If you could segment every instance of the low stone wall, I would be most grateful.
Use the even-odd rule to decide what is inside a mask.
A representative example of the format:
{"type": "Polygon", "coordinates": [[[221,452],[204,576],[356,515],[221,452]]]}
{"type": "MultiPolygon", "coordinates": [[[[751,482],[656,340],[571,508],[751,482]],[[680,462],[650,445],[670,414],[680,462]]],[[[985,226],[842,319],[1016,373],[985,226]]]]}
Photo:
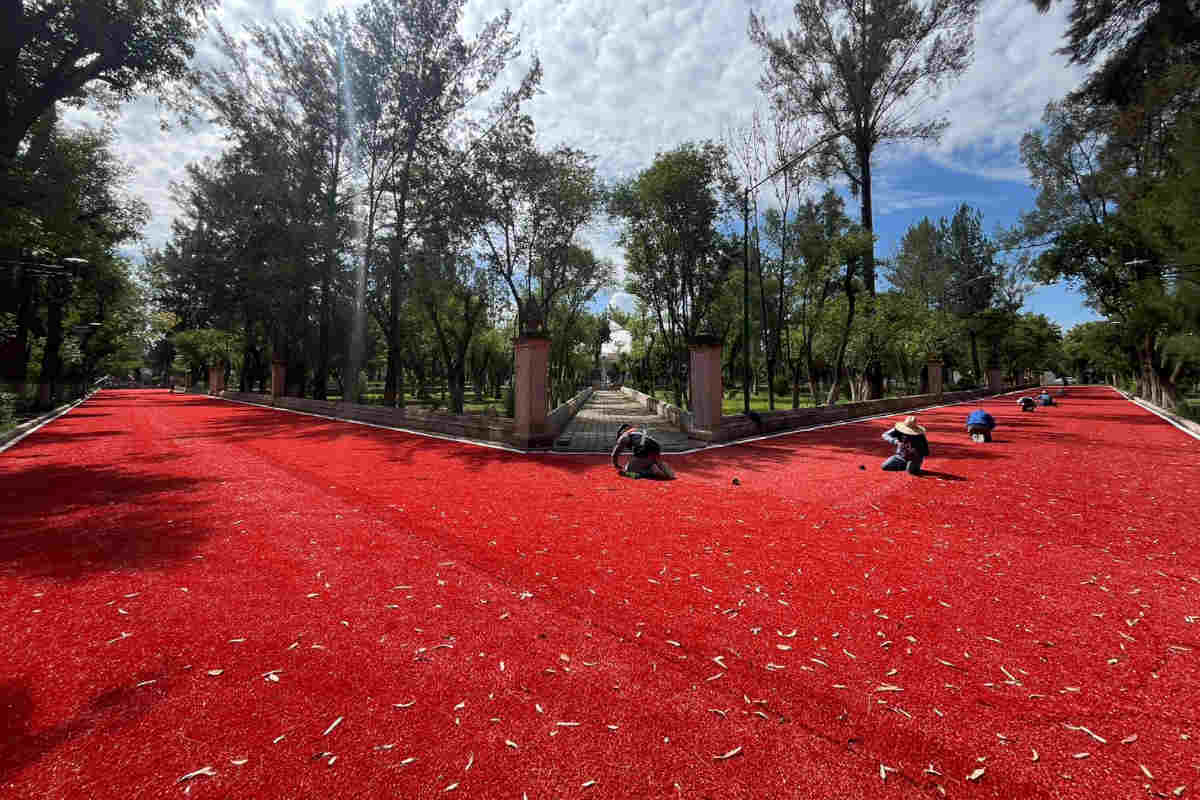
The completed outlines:
{"type": "Polygon", "coordinates": [[[347,403],[294,397],[284,397],[272,399],[271,395],[225,391],[221,396],[231,400],[254,403],[348,420],[506,444],[514,444],[514,421],[510,418],[480,414],[456,415],[433,411],[347,403]]]}
{"type": "Polygon", "coordinates": [[[592,395],[594,391],[593,387],[586,387],[570,399],[551,412],[547,417],[547,427],[556,437],[566,426],[592,395]]]}
{"type": "Polygon", "coordinates": [[[752,418],[742,415],[723,416],[715,441],[726,442],[759,435],[826,424],[840,421],[901,412],[932,406],[961,402],[991,396],[992,392],[985,389],[964,391],[946,392],[941,395],[928,394],[854,402],[832,406],[759,412],[757,424],[752,418]]]}
{"type": "Polygon", "coordinates": [[[264,393],[242,392],[226,390],[220,395],[227,399],[244,402],[266,405],[272,405],[272,399],[270,395],[264,393]]]}
{"type": "Polygon", "coordinates": [[[642,405],[648,412],[653,413],[675,425],[684,431],[691,431],[693,427],[693,415],[671,404],[627,387],[621,387],[620,392],[642,405]]]}

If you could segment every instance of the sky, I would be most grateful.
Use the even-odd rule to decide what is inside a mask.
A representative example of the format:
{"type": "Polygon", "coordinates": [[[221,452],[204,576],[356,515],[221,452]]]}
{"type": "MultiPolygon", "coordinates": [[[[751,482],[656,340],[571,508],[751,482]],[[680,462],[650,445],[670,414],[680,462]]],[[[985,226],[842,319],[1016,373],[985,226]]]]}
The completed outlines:
{"type": "MultiPolygon", "coordinates": [[[[528,106],[542,146],[570,145],[595,155],[600,176],[609,182],[630,177],[651,164],[655,155],[689,140],[722,139],[732,127],[745,125],[766,100],[757,85],[763,71],[762,56],[747,35],[749,11],[754,10],[775,34],[795,25],[790,3],[765,0],[468,0],[459,29],[469,36],[508,6],[522,39],[522,54],[506,75],[513,85],[536,53],[544,70],[541,92],[528,106]]],[[[1058,2],[1048,15],[1037,14],[1030,0],[982,0],[976,27],[974,61],[965,74],[922,107],[922,115],[945,118],[951,123],[939,142],[882,146],[873,158],[876,249],[879,258],[893,256],[906,229],[924,217],[950,217],[962,202],[981,210],[988,231],[1013,224],[1021,211],[1033,208],[1035,196],[1019,158],[1020,136],[1038,125],[1045,105],[1077,87],[1085,73],[1053,51],[1062,46],[1068,5],[1058,2]]],[[[220,153],[222,133],[211,126],[163,131],[158,124],[163,115],[152,98],[144,98],[122,107],[112,124],[117,152],[134,168],[130,191],[148,203],[153,214],[143,244],[157,248],[166,241],[177,209],[169,185],[184,178],[186,164],[220,153]]],[[[227,0],[209,15],[230,30],[275,19],[299,23],[337,7],[354,7],[359,3],[316,0],[227,0]]],[[[1077,291],[1058,285],[1035,289],[1027,299],[1026,310],[1045,314],[1068,330],[1075,323],[1096,318],[1077,291]]],[[[624,265],[614,228],[598,223],[583,238],[598,254],[624,265]]],[[[98,124],[97,114],[86,110],[66,114],[75,123],[98,124]]],[[[199,44],[197,59],[214,58],[211,40],[199,44]]],[[[605,294],[617,306],[628,306],[632,298],[619,292],[605,294]]],[[[847,211],[857,217],[858,202],[847,196],[847,211]]]]}

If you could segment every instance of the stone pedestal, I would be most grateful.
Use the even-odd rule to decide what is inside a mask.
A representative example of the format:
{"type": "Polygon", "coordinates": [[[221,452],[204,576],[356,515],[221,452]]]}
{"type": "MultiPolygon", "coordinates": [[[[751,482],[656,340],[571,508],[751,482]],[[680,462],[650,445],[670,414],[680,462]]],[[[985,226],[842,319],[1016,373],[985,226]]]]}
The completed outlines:
{"type": "Polygon", "coordinates": [[[523,336],[514,340],[515,360],[514,390],[515,394],[514,429],[517,445],[524,448],[543,448],[553,445],[554,432],[547,427],[548,401],[547,371],[550,339],[542,336],[523,336]]]}
{"type": "Polygon", "coordinates": [[[927,365],[929,389],[927,393],[941,396],[944,390],[943,385],[943,363],[940,361],[930,360],[927,365]]]}
{"type": "Polygon", "coordinates": [[[689,389],[691,401],[693,427],[714,436],[718,433],[721,425],[723,398],[722,367],[722,340],[717,336],[698,336],[689,343],[690,351],[689,389]]]}
{"type": "Polygon", "coordinates": [[[1003,377],[1002,370],[995,368],[989,368],[987,372],[988,389],[990,392],[999,393],[1003,390],[1003,377]]]}
{"type": "Polygon", "coordinates": [[[209,367],[209,395],[220,395],[225,389],[225,370],[224,365],[209,367]]]}
{"type": "Polygon", "coordinates": [[[278,398],[286,395],[286,362],[282,361],[272,361],[271,394],[273,398],[278,398]]]}

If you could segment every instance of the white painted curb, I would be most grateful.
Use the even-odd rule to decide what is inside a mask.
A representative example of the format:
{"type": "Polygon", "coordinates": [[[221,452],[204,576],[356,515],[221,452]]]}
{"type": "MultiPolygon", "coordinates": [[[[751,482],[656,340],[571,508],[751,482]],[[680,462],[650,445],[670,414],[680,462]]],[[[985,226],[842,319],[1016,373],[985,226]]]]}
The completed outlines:
{"type": "MultiPolygon", "coordinates": [[[[18,433],[11,439],[0,446],[0,453],[3,453],[43,427],[69,412],[90,398],[95,392],[95,390],[76,401],[59,410],[32,422],[32,427],[22,432],[18,433]]],[[[15,429],[19,431],[22,426],[15,429]]],[[[29,426],[31,423],[24,423],[29,426]]]]}

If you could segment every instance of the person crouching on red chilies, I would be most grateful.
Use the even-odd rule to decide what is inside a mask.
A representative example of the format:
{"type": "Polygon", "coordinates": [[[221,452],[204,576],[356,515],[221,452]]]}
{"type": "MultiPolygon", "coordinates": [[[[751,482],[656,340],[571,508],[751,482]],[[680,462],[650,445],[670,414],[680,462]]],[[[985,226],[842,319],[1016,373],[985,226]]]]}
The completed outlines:
{"type": "Polygon", "coordinates": [[[896,445],[896,452],[881,465],[884,471],[899,471],[904,470],[913,475],[920,475],[923,461],[931,452],[925,435],[926,429],[917,423],[917,417],[911,415],[882,435],[883,439],[896,445]]]}
{"type": "Polygon", "coordinates": [[[612,465],[625,477],[671,479],[675,477],[673,470],[661,460],[661,447],[657,441],[651,437],[645,428],[637,428],[626,422],[619,428],[616,442],[611,454],[612,465]],[[620,458],[627,448],[631,453],[628,462],[622,466],[620,458]]]}

